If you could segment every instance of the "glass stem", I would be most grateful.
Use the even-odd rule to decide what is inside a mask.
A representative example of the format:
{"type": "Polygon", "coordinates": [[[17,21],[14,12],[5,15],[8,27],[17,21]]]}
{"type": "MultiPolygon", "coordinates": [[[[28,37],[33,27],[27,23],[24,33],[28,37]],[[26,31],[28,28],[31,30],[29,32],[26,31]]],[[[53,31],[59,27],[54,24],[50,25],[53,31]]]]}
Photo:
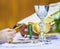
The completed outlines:
{"type": "Polygon", "coordinates": [[[44,41],[44,30],[45,22],[44,24],[43,19],[40,23],[41,29],[41,35],[39,37],[40,40],[43,41],[44,41]]]}

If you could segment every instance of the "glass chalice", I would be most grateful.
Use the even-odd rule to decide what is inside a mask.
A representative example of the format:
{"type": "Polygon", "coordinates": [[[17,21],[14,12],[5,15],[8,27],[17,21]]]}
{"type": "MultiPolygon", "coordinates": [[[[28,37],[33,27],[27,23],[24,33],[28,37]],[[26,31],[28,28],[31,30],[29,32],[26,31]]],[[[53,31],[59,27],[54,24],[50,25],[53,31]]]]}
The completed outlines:
{"type": "Polygon", "coordinates": [[[40,6],[37,5],[35,7],[34,5],[35,11],[37,15],[40,19],[41,21],[39,25],[40,25],[41,29],[41,35],[39,37],[39,41],[42,41],[43,42],[48,40],[44,37],[44,27],[45,25],[44,20],[47,15],[49,10],[49,6],[41,5],[43,6],[38,5],[40,6]]]}

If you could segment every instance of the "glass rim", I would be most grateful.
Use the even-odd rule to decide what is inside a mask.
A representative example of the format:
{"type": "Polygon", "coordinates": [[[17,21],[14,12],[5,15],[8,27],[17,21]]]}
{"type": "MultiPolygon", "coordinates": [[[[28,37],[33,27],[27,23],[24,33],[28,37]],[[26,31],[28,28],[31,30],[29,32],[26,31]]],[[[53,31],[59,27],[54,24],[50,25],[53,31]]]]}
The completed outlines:
{"type": "Polygon", "coordinates": [[[48,5],[33,5],[36,6],[50,6],[48,5]]]}

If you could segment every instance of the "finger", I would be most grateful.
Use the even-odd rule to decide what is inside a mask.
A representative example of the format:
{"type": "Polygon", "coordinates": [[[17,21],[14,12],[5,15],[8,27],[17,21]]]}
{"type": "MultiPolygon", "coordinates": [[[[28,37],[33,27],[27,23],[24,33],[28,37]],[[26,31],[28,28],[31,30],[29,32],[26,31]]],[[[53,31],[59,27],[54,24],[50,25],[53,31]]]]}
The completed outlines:
{"type": "Polygon", "coordinates": [[[6,28],[2,30],[0,31],[3,32],[10,30],[10,28],[6,28]]]}

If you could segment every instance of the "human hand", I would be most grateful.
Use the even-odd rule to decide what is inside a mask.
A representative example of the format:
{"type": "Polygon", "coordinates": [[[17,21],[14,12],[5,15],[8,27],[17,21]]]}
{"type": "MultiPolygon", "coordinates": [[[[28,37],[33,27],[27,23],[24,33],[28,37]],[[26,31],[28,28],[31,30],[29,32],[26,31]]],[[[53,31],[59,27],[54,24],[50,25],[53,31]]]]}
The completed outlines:
{"type": "Polygon", "coordinates": [[[15,36],[16,32],[14,29],[7,28],[0,31],[0,43],[11,42],[12,41],[14,36],[15,36]]]}

